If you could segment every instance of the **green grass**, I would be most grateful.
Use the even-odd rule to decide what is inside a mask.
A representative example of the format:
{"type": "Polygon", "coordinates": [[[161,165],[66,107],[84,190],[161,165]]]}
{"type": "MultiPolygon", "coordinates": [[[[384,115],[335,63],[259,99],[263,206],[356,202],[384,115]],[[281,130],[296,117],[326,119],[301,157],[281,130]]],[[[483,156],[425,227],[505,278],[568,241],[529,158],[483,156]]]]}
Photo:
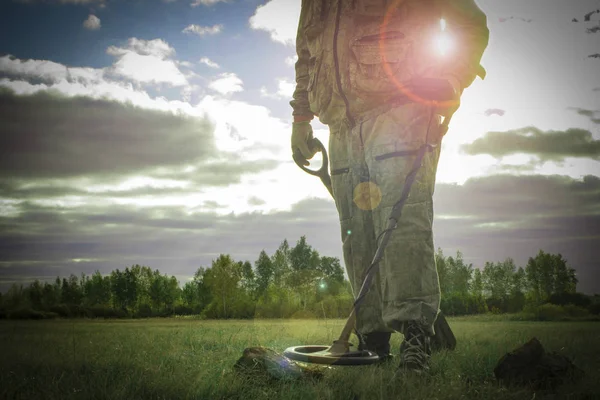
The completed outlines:
{"type": "MultiPolygon", "coordinates": [[[[231,368],[245,347],[261,345],[282,351],[288,346],[303,344],[331,344],[341,330],[344,320],[306,320],[206,321],[182,318],[114,321],[92,320],[19,321],[1,321],[0,326],[0,399],[11,399],[212,399],[458,399],[462,398],[499,399],[600,399],[600,322],[526,322],[484,317],[462,317],[448,319],[459,342],[455,351],[438,353],[433,356],[430,375],[425,377],[394,377],[395,366],[334,367],[326,371],[323,380],[315,381],[270,383],[237,375],[231,368]],[[560,386],[556,392],[534,392],[529,389],[508,389],[497,385],[492,370],[502,355],[527,341],[536,336],[548,351],[559,351],[570,358],[587,373],[581,382],[560,386]]],[[[392,347],[399,349],[401,335],[392,335],[392,347]]]]}

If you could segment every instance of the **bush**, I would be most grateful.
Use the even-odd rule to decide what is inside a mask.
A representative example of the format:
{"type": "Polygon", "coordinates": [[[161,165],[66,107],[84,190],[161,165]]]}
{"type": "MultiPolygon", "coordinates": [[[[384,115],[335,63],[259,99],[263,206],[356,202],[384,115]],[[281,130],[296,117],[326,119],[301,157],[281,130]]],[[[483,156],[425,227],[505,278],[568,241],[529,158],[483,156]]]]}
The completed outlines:
{"type": "Polygon", "coordinates": [[[13,310],[8,312],[8,319],[15,320],[21,320],[30,319],[37,320],[46,319],[50,319],[58,317],[57,313],[50,312],[44,312],[35,310],[28,308],[18,308],[20,309],[13,310]]]}
{"type": "Polygon", "coordinates": [[[141,318],[149,318],[153,316],[154,314],[152,309],[150,305],[146,304],[141,304],[143,305],[140,305],[138,310],[136,314],[136,317],[141,318]]]}
{"type": "Polygon", "coordinates": [[[311,310],[317,318],[346,318],[350,313],[352,309],[354,300],[349,294],[342,294],[334,296],[332,295],[327,295],[320,301],[312,305],[311,310]]]}
{"type": "Polygon", "coordinates": [[[564,306],[563,307],[566,313],[569,317],[576,318],[582,318],[589,317],[590,315],[589,311],[585,308],[572,304],[568,304],[564,306]]]}
{"type": "Polygon", "coordinates": [[[72,317],[71,311],[69,307],[65,304],[59,304],[49,308],[49,311],[57,314],[59,317],[68,318],[72,317]]]}
{"type": "Polygon", "coordinates": [[[563,306],[547,303],[542,305],[538,306],[531,304],[526,305],[523,311],[523,315],[525,315],[527,319],[531,319],[543,321],[561,321],[577,319],[582,319],[590,316],[590,312],[586,309],[572,304],[568,304],[563,306]]]}
{"type": "Polygon", "coordinates": [[[548,300],[549,303],[563,306],[569,304],[581,307],[588,307],[592,302],[589,296],[582,293],[562,293],[560,294],[552,294],[548,300]]]}
{"type": "Polygon", "coordinates": [[[181,315],[191,315],[195,314],[194,309],[190,307],[183,305],[176,305],[174,309],[174,313],[176,316],[181,315]]]}
{"type": "MultiPolygon", "coordinates": [[[[600,315],[600,303],[592,303],[588,308],[588,310],[591,314],[596,315],[600,315]]],[[[0,313],[1,315],[1,311],[0,313]]]]}
{"type": "Polygon", "coordinates": [[[116,310],[110,307],[97,305],[87,308],[87,313],[90,318],[106,318],[104,319],[113,318],[125,318],[129,316],[125,311],[121,310],[116,310]]]}
{"type": "Polygon", "coordinates": [[[563,306],[561,306],[549,303],[547,303],[538,307],[537,314],[537,319],[544,321],[550,321],[563,320],[567,318],[567,313],[563,306]]]}

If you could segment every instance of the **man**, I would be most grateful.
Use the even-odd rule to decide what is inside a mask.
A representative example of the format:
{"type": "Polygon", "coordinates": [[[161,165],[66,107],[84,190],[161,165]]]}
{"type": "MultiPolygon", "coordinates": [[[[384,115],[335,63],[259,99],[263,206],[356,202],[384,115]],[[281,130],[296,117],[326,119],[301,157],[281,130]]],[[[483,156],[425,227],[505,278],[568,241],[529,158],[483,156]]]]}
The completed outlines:
{"type": "Polygon", "coordinates": [[[375,351],[384,359],[390,355],[389,342],[391,332],[398,331],[404,335],[400,357],[400,368],[420,371],[427,370],[430,356],[430,339],[440,303],[439,281],[435,264],[432,230],[433,214],[432,200],[441,140],[445,132],[442,118],[449,118],[458,107],[460,94],[479,74],[482,78],[485,72],[479,63],[488,42],[487,18],[472,0],[303,0],[297,38],[296,88],[291,103],[293,110],[292,150],[306,165],[316,152],[310,122],[315,115],[330,128],[329,151],[333,192],[340,220],[344,256],[347,272],[356,297],[377,247],[376,240],[386,227],[392,206],[398,201],[417,150],[426,142],[437,146],[425,155],[396,229],[392,235],[368,294],[358,309],[356,328],[361,339],[360,348],[375,351]],[[452,41],[453,48],[445,54],[439,53],[435,43],[443,33],[452,41]]]}

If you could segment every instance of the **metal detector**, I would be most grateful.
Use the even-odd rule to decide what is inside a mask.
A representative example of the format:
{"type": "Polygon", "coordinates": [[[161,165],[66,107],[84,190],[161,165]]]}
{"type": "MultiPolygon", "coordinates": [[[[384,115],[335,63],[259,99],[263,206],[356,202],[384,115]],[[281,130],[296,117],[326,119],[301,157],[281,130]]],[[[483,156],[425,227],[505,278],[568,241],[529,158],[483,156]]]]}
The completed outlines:
{"type": "MultiPolygon", "coordinates": [[[[377,271],[385,249],[396,226],[401,216],[402,209],[407,199],[411,188],[426,152],[433,150],[437,146],[428,143],[429,129],[433,115],[433,108],[431,110],[425,142],[418,150],[411,169],[406,178],[403,190],[400,198],[394,205],[390,214],[387,227],[377,238],[377,243],[381,239],[373,259],[367,270],[363,283],[353,304],[353,308],[339,337],[331,346],[323,345],[306,345],[289,347],[284,352],[285,356],[296,361],[319,364],[338,365],[367,365],[379,362],[379,356],[375,353],[367,350],[359,351],[351,351],[349,339],[356,322],[356,310],[369,290],[371,282],[377,271]]],[[[328,169],[328,157],[325,147],[318,139],[314,138],[312,143],[322,154],[323,159],[321,168],[317,171],[306,168],[302,163],[304,159],[297,153],[292,154],[294,161],[301,169],[310,174],[319,177],[333,198],[331,179],[328,169]]],[[[440,311],[434,325],[435,336],[431,340],[433,348],[445,348],[454,349],[456,342],[455,338],[445,318],[440,311]]],[[[446,117],[440,127],[443,136],[447,130],[451,117],[446,117]]]]}

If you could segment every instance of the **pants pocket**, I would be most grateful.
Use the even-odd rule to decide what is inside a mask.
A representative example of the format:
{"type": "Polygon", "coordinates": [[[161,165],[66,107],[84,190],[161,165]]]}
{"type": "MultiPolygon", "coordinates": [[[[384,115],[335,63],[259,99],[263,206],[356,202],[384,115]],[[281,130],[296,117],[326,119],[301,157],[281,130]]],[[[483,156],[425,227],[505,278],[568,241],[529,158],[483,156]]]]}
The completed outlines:
{"type": "Polygon", "coordinates": [[[334,197],[339,216],[340,221],[349,220],[352,216],[352,191],[353,185],[351,172],[348,164],[340,164],[343,166],[336,166],[336,168],[331,170],[331,178],[334,197]]]}

